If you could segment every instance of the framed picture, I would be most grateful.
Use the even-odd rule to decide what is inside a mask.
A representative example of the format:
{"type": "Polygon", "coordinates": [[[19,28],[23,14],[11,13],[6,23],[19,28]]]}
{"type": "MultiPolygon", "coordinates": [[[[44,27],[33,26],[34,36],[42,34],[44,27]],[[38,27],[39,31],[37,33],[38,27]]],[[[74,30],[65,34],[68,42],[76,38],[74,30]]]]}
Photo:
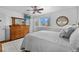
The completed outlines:
{"type": "Polygon", "coordinates": [[[41,17],[43,18],[40,18],[39,23],[40,21],[40,26],[48,26],[49,24],[49,18],[45,17],[41,17]]]}

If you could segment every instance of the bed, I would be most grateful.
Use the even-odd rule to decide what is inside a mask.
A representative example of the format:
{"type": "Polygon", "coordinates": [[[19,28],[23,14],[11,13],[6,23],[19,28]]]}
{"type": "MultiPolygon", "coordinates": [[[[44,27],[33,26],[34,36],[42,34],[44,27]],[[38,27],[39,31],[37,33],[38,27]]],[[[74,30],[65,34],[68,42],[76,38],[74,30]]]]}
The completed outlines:
{"type": "Polygon", "coordinates": [[[22,47],[20,48],[25,48],[25,50],[28,50],[32,52],[71,52],[72,50],[72,48],[69,42],[70,41],[65,40],[67,39],[61,38],[59,37],[59,33],[61,32],[50,31],[46,30],[42,30],[44,31],[33,32],[35,33],[30,33],[24,37],[23,44],[22,42],[22,47]]]}

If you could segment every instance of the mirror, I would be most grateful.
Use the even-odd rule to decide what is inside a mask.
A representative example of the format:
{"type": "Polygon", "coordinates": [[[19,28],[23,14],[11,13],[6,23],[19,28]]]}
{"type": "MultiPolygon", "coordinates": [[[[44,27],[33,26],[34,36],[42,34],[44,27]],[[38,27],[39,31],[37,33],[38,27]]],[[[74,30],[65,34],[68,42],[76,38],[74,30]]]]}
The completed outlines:
{"type": "Polygon", "coordinates": [[[59,16],[56,21],[56,24],[59,26],[64,26],[68,24],[69,23],[69,19],[65,16],[59,16]]]}
{"type": "Polygon", "coordinates": [[[23,18],[14,17],[10,17],[12,18],[12,25],[21,25],[25,24],[25,22],[23,18]]]}

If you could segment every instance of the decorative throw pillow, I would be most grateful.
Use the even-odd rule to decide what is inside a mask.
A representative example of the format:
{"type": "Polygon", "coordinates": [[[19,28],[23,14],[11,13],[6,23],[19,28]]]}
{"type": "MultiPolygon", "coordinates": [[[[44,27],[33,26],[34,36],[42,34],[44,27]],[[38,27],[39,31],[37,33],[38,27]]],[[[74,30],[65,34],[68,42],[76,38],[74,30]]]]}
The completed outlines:
{"type": "Polygon", "coordinates": [[[65,35],[64,38],[65,38],[69,39],[71,34],[75,31],[75,28],[71,27],[69,28],[68,29],[68,30],[65,35]]]}
{"type": "Polygon", "coordinates": [[[65,29],[62,31],[61,31],[59,36],[63,38],[69,39],[71,34],[75,31],[76,28],[72,27],[68,27],[70,28],[65,29]]]}
{"type": "Polygon", "coordinates": [[[59,36],[59,37],[64,38],[64,37],[66,33],[64,30],[61,30],[59,36]]]}

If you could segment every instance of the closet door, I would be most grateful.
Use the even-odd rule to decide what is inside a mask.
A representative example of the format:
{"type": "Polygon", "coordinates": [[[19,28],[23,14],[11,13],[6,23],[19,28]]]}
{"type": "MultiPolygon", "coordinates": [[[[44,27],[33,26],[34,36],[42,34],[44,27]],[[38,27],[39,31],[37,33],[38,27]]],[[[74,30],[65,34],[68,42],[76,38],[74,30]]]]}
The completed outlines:
{"type": "Polygon", "coordinates": [[[4,41],[5,39],[5,18],[1,13],[0,15],[0,41],[4,41]]]}

